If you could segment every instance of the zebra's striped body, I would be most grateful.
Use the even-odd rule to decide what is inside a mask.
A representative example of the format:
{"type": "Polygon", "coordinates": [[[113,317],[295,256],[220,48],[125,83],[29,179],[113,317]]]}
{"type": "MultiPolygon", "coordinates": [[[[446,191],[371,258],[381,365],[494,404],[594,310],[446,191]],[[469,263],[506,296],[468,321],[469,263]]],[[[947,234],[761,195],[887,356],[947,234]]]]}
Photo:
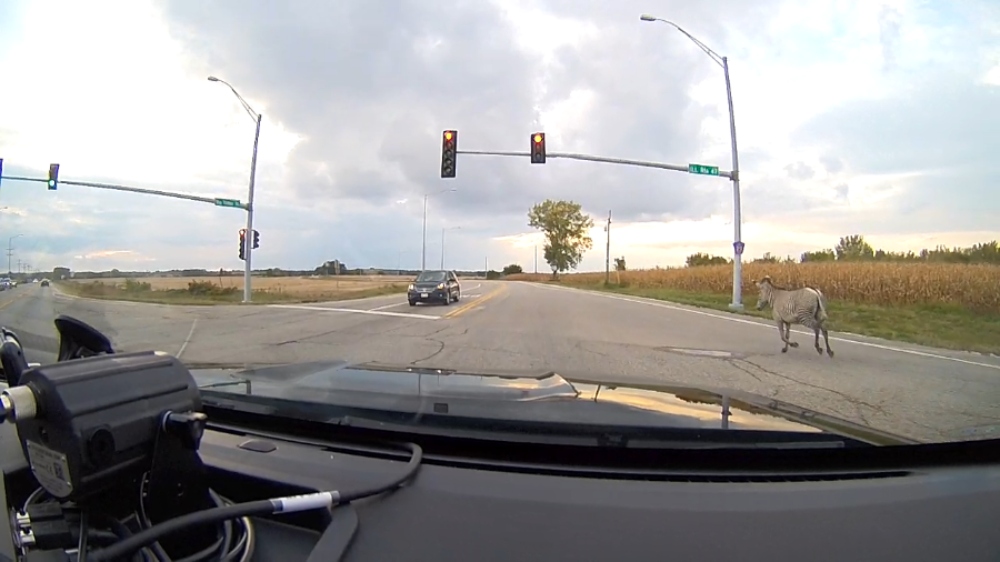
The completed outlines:
{"type": "Polygon", "coordinates": [[[815,340],[815,347],[818,353],[822,354],[824,350],[820,347],[819,340],[820,332],[823,335],[826,353],[833,358],[834,352],[830,349],[826,325],[827,317],[825,297],[818,289],[808,287],[794,290],[782,289],[774,286],[769,276],[765,276],[761,281],[756,283],[760,291],[757,309],[761,310],[768,306],[772,307],[772,315],[777,324],[779,334],[784,344],[782,352],[787,352],[789,346],[798,347],[798,343],[790,341],[790,325],[799,324],[814,330],[815,340]]]}

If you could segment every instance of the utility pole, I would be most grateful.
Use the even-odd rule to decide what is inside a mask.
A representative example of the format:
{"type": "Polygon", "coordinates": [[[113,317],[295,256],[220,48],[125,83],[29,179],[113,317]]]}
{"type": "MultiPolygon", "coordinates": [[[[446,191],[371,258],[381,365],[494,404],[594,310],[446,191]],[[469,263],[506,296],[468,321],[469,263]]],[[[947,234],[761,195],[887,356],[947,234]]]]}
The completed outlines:
{"type": "Polygon", "coordinates": [[[538,272],[537,270],[538,264],[537,247],[537,243],[534,247],[534,273],[537,274],[538,272]]]}
{"type": "Polygon", "coordinates": [[[607,223],[605,230],[607,234],[606,239],[606,279],[605,281],[606,285],[610,284],[610,239],[611,217],[611,211],[609,210],[608,218],[607,223]]]}

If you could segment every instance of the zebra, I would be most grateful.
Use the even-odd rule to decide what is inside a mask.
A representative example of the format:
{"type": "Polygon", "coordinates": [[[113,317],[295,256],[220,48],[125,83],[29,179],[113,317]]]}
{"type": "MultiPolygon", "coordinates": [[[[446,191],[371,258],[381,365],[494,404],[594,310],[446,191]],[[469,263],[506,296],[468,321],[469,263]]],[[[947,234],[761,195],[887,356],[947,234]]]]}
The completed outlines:
{"type": "Polygon", "coordinates": [[[825,297],[818,289],[808,287],[790,290],[776,287],[769,276],[766,276],[756,284],[760,291],[757,310],[763,310],[766,306],[771,305],[773,318],[777,323],[779,334],[784,344],[782,353],[786,353],[789,346],[797,348],[799,343],[790,341],[790,324],[800,324],[815,331],[815,348],[819,354],[824,354],[819,342],[820,331],[822,332],[827,355],[832,358],[835,354],[830,347],[826,325],[827,315],[825,297]]]}

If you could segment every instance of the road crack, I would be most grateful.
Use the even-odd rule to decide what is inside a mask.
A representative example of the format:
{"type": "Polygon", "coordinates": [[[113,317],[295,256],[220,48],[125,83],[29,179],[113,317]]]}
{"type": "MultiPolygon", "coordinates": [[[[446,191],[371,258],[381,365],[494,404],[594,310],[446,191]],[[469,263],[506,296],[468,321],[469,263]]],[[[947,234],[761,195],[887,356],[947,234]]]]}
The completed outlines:
{"type": "Polygon", "coordinates": [[[411,361],[409,365],[415,365],[422,362],[427,361],[432,359],[441,353],[445,349],[446,345],[444,341],[431,338],[423,338],[427,341],[435,343],[439,345],[438,349],[427,356],[422,358],[411,361]]]}
{"type": "MultiPolygon", "coordinates": [[[[742,365],[739,360],[727,360],[726,362],[737,369],[749,375],[757,381],[763,383],[763,379],[757,374],[753,372],[749,369],[742,365]]],[[[755,365],[753,366],[761,368],[755,365]]]]}
{"type": "MultiPolygon", "coordinates": [[[[832,393],[839,396],[849,403],[857,407],[864,406],[881,415],[887,415],[882,404],[874,404],[853,396],[847,394],[841,391],[816,384],[800,380],[795,378],[766,368],[748,359],[744,358],[736,361],[742,361],[757,368],[767,374],[796,384],[832,393]]],[[[864,420],[865,416],[859,412],[859,416],[864,420]]],[[[868,424],[867,419],[864,423],[868,424]]]]}

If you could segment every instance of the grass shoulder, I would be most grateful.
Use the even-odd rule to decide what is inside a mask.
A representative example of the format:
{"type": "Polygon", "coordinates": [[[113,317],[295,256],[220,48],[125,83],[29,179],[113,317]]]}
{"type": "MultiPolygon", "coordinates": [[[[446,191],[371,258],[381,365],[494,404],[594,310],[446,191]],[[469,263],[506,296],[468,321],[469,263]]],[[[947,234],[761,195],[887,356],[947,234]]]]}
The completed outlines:
{"type": "MultiPolygon", "coordinates": [[[[945,349],[1000,354],[1000,315],[970,311],[958,305],[934,304],[884,306],[829,299],[829,330],[844,332],[945,349]]],[[[757,294],[744,294],[744,310],[737,312],[730,309],[731,294],[689,291],[666,288],[637,288],[599,282],[575,282],[570,277],[557,281],[536,281],[583,289],[649,298],[771,320],[771,310],[756,311],[757,294]]]]}
{"type": "MultiPolygon", "coordinates": [[[[55,283],[59,290],[73,296],[96,299],[174,305],[221,305],[242,303],[243,292],[241,287],[225,287],[210,281],[196,281],[189,283],[187,288],[158,289],[140,281],[127,281],[121,284],[96,281],[60,281],[55,283]]],[[[305,294],[292,291],[253,290],[253,304],[305,303],[347,300],[405,293],[407,284],[399,283],[388,284],[347,290],[311,291],[305,294]]]]}

